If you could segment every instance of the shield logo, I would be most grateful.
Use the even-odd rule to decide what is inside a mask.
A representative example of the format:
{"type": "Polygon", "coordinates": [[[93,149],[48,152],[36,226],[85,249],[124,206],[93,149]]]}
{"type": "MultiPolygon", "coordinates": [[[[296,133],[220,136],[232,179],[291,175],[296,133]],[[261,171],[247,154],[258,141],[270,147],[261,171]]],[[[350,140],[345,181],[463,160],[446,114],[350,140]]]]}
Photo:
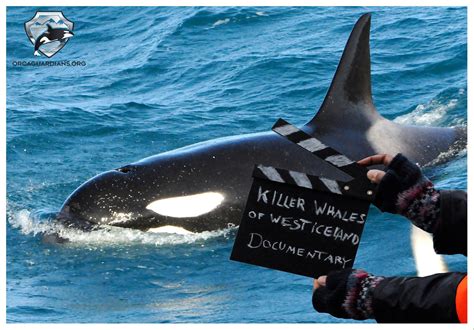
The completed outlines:
{"type": "Polygon", "coordinates": [[[25,31],[30,41],[34,46],[34,55],[39,56],[43,55],[50,58],[60,51],[74,34],[73,33],[74,23],[67,19],[61,11],[55,12],[49,12],[37,11],[34,17],[24,24],[25,31]]]}

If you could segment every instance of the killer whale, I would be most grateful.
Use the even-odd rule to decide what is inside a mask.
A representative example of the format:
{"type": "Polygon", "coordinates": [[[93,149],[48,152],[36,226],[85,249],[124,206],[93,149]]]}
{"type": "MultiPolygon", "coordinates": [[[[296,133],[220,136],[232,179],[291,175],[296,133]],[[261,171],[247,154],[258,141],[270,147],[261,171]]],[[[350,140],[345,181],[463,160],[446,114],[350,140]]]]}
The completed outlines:
{"type": "MultiPolygon", "coordinates": [[[[349,180],[347,176],[270,131],[265,132],[221,138],[199,143],[143,159],[131,164],[97,175],[80,186],[65,201],[58,215],[58,219],[69,225],[89,228],[99,225],[108,225],[145,230],[159,231],[174,228],[195,232],[225,228],[230,224],[238,225],[251,183],[251,175],[254,164],[260,163],[340,180],[349,180]]],[[[370,65],[370,13],[359,18],[352,31],[326,96],[318,112],[303,126],[303,130],[353,159],[359,159],[375,153],[402,153],[422,166],[454,147],[464,148],[466,141],[466,131],[462,128],[425,127],[401,125],[386,119],[377,112],[372,100],[370,65]]]]}
{"type": "Polygon", "coordinates": [[[74,36],[73,32],[69,30],[66,29],[54,28],[49,24],[47,24],[47,30],[39,36],[37,38],[35,42],[34,53],[35,56],[40,56],[40,53],[39,48],[44,44],[50,43],[56,41],[69,38],[73,36],[74,36]]]}

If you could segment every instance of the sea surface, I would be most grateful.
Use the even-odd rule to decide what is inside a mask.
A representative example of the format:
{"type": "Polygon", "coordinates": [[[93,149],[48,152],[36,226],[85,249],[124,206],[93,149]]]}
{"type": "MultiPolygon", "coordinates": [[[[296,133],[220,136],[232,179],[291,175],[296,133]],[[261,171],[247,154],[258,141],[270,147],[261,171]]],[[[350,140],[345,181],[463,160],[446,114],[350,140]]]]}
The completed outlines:
{"type": "MultiPolygon", "coordinates": [[[[353,25],[361,14],[372,11],[372,77],[374,101],[381,115],[401,123],[430,126],[467,125],[467,12],[466,8],[432,7],[210,7],[157,8],[83,7],[9,7],[7,11],[7,268],[7,321],[13,323],[89,323],[217,322],[222,323],[317,323],[348,322],[314,312],[311,302],[312,279],[230,261],[235,229],[186,235],[145,233],[127,229],[81,233],[72,230],[66,233],[71,243],[54,245],[42,242],[42,233],[52,230],[52,219],[70,193],[84,181],[101,172],[165,151],[214,138],[268,130],[280,116],[300,126],[314,115],[323,99],[353,25]],[[33,56],[34,48],[25,34],[24,23],[34,16],[36,10],[61,12],[74,23],[74,37],[51,60],[85,61],[85,66],[57,67],[36,67],[14,66],[13,61],[46,61],[33,56]]],[[[410,242],[410,223],[403,219],[371,208],[355,265],[376,274],[409,276],[417,274],[410,242]]],[[[467,184],[466,149],[447,156],[447,161],[425,168],[425,173],[442,189],[465,189],[467,184]]],[[[451,270],[466,270],[466,258],[458,256],[444,258],[451,270]]]]}

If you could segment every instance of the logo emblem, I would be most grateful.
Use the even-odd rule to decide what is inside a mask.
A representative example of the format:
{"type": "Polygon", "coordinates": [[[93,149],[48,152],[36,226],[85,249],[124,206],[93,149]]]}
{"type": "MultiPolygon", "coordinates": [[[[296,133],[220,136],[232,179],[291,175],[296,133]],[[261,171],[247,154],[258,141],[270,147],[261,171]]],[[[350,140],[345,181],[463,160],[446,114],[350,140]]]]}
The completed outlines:
{"type": "Polygon", "coordinates": [[[74,23],[70,21],[64,16],[62,12],[47,12],[37,11],[34,17],[24,24],[25,31],[30,41],[34,46],[34,55],[39,56],[43,55],[49,58],[53,56],[63,48],[70,38],[74,35],[72,31],[74,26],[74,23]]]}

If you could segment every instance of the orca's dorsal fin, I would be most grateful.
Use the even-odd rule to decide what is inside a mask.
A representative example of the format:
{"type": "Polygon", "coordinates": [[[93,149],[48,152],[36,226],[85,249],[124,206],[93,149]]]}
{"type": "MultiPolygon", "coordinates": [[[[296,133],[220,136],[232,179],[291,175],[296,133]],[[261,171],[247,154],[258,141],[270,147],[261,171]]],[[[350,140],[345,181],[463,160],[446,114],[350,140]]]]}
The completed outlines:
{"type": "Polygon", "coordinates": [[[47,32],[51,32],[53,29],[53,28],[49,23],[45,24],[47,25],[47,32]]]}
{"type": "Polygon", "coordinates": [[[360,117],[361,115],[365,117],[378,116],[372,101],[371,82],[370,55],[370,47],[369,43],[371,14],[368,13],[361,16],[355,25],[347,42],[337,69],[325,98],[318,112],[306,125],[321,128],[343,119],[350,120],[352,116],[360,117]]]}

